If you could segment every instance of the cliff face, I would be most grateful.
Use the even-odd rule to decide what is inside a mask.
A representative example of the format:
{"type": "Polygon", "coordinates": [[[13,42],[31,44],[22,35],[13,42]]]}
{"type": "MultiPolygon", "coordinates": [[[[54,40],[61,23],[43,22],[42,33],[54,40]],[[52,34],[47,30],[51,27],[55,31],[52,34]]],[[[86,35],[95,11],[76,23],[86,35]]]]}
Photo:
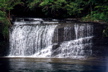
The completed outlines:
{"type": "Polygon", "coordinates": [[[108,53],[108,37],[105,37],[103,31],[106,30],[104,29],[108,27],[108,25],[107,24],[103,24],[95,23],[94,26],[94,32],[93,45],[93,52],[94,56],[106,56],[107,55],[108,57],[107,51],[108,53]]]}
{"type": "Polygon", "coordinates": [[[2,56],[6,55],[9,48],[9,44],[8,46],[9,42],[8,40],[4,38],[2,29],[2,25],[0,23],[0,56],[2,56]]]}

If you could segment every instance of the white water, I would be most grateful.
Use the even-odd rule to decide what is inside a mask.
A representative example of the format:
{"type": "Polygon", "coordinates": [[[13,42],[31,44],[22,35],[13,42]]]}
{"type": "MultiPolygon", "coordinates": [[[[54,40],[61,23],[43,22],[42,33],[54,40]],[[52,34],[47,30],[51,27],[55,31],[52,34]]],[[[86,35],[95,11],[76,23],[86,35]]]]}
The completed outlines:
{"type": "Polygon", "coordinates": [[[93,26],[89,24],[74,24],[74,26],[72,27],[68,26],[64,27],[64,31],[62,31],[63,33],[63,38],[62,42],[58,43],[60,42],[53,43],[54,34],[55,36],[56,34],[56,39],[58,42],[59,38],[60,38],[58,33],[59,29],[56,27],[60,26],[56,24],[45,24],[33,25],[35,24],[27,25],[16,25],[18,24],[14,25],[10,31],[10,49],[8,57],[27,57],[44,58],[85,58],[92,55],[92,46],[93,30],[93,26]],[[56,45],[60,45],[55,49],[52,47],[56,45]],[[72,36],[76,38],[72,39],[72,36]],[[56,31],[58,32],[55,32],[56,31]]]}
{"type": "MultiPolygon", "coordinates": [[[[92,42],[90,42],[90,39],[92,39],[92,35],[91,37],[80,38],[76,40],[67,41],[63,42],[57,50],[58,51],[59,51],[58,55],[57,55],[54,57],[61,58],[76,58],[74,59],[79,58],[85,58],[91,55],[92,55],[92,48],[91,50],[92,46],[92,42]],[[82,42],[85,41],[85,43],[82,42]]],[[[56,50],[55,49],[55,51],[56,51],[56,50]]]]}
{"type": "Polygon", "coordinates": [[[34,26],[30,26],[28,25],[24,26],[16,25],[18,26],[14,26],[13,29],[12,33],[10,35],[10,52],[9,56],[28,56],[40,51],[46,47],[52,44],[52,41],[54,30],[55,29],[57,25],[44,25],[46,26],[40,25],[42,26],[38,25],[34,26]]]}
{"type": "Polygon", "coordinates": [[[41,18],[17,18],[15,22],[14,21],[14,25],[20,25],[33,24],[55,24],[59,22],[55,19],[51,19],[53,20],[49,22],[50,21],[46,21],[41,18]]]}
{"type": "Polygon", "coordinates": [[[78,39],[78,30],[79,26],[76,24],[74,25],[75,31],[76,39],[78,39]]]}

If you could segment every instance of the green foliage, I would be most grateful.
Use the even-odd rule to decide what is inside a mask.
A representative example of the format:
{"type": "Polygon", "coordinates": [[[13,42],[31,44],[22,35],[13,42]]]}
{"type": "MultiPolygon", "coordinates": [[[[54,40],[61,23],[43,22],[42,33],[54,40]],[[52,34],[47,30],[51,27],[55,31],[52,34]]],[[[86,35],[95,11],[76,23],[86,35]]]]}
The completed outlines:
{"type": "Polygon", "coordinates": [[[63,0],[34,0],[31,2],[29,2],[28,6],[30,6],[28,7],[32,9],[36,7],[34,6],[38,7],[41,7],[43,12],[45,12],[47,15],[49,13],[54,15],[61,12],[62,11],[68,12],[67,13],[66,12],[67,16],[76,15],[79,13],[81,13],[81,9],[82,11],[83,9],[81,6],[83,2],[82,0],[78,1],[77,0],[73,1],[69,0],[71,1],[63,0]]]}
{"type": "Polygon", "coordinates": [[[6,13],[7,12],[0,11],[0,20],[1,22],[4,21],[6,13]]]}
{"type": "Polygon", "coordinates": [[[8,29],[11,24],[10,19],[10,10],[12,10],[13,9],[15,5],[23,3],[19,0],[0,0],[0,24],[1,22],[3,29],[2,27],[2,32],[4,36],[4,37],[8,36],[8,32],[9,30],[8,29]]]}
{"type": "Polygon", "coordinates": [[[84,5],[87,6],[88,6],[88,12],[86,16],[82,18],[82,20],[87,21],[93,21],[100,22],[100,21],[104,22],[108,22],[108,4],[107,0],[97,0],[99,1],[94,0],[90,0],[84,5]]]}
{"type": "Polygon", "coordinates": [[[70,3],[66,5],[65,8],[66,9],[68,14],[71,15],[77,15],[77,14],[82,12],[80,11],[84,9],[80,7],[80,3],[74,2],[68,2],[70,3]]]}
{"type": "Polygon", "coordinates": [[[108,22],[108,15],[102,12],[103,13],[96,12],[92,12],[92,16],[91,14],[89,14],[81,19],[84,21],[88,21],[97,22],[108,22]]]}

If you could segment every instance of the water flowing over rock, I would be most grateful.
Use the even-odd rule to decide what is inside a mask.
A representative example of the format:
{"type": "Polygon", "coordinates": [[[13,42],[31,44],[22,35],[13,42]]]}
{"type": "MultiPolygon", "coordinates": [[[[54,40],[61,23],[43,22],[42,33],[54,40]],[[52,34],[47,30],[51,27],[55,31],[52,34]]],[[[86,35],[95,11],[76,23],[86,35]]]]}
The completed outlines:
{"type": "Polygon", "coordinates": [[[51,22],[45,21],[42,19],[30,18],[31,21],[25,21],[25,19],[20,19],[14,22],[14,24],[12,28],[11,26],[10,33],[10,46],[9,57],[27,57],[44,58],[78,58],[85,58],[91,56],[93,54],[92,49],[94,35],[93,34],[93,24],[87,23],[61,23],[56,20],[55,20],[51,22]],[[35,21],[32,21],[33,20],[35,21]]]}

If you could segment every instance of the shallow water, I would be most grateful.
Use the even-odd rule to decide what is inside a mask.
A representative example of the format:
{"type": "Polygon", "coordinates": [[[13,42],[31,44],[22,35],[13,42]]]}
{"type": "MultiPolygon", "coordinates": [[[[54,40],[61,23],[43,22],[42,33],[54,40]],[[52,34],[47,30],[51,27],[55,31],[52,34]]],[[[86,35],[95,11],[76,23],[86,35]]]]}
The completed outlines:
{"type": "Polygon", "coordinates": [[[51,58],[52,59],[48,58],[0,58],[0,72],[108,72],[108,61],[107,63],[108,59],[107,57],[103,58],[90,58],[83,60],[66,59],[59,59],[55,58],[57,59],[51,58]]]}

